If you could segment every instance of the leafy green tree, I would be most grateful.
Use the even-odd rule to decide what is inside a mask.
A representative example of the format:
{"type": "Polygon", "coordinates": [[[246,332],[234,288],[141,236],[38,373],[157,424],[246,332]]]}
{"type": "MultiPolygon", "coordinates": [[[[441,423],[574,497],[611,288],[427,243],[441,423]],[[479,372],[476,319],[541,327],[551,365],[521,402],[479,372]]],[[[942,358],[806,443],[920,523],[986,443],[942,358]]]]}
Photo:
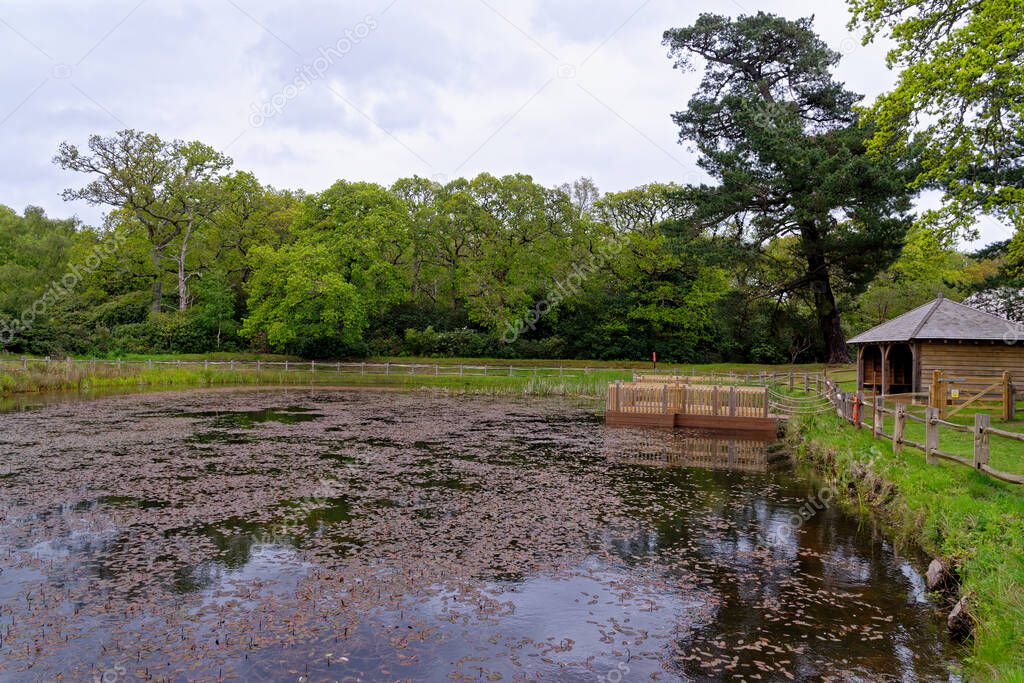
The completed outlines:
{"type": "Polygon", "coordinates": [[[341,181],[319,194],[310,196],[304,202],[295,224],[295,242],[278,247],[260,246],[249,252],[253,271],[247,286],[249,311],[242,333],[254,339],[263,338],[271,348],[312,354],[349,353],[359,348],[370,319],[407,298],[408,284],[401,263],[408,241],[408,216],[401,202],[383,187],[368,183],[349,183],[341,181]]]}
{"type": "Polygon", "coordinates": [[[713,226],[760,245],[782,236],[796,235],[803,268],[774,285],[776,292],[811,291],[817,323],[831,363],[850,361],[834,286],[840,280],[853,290],[865,288],[874,275],[897,256],[910,220],[907,214],[910,206],[905,170],[892,161],[871,159],[865,147],[871,131],[859,126],[854,106],[859,98],[833,79],[830,71],[840,58],[813,33],[811,19],[793,21],[762,13],[733,19],[703,13],[692,27],[667,30],[664,39],[678,68],[692,68],[693,56],[705,62],[702,82],[685,110],[674,115],[682,140],[694,143],[700,154],[699,163],[719,184],[689,190],[696,222],[713,226]]]}
{"type": "Polygon", "coordinates": [[[900,70],[896,88],[878,98],[869,112],[876,128],[870,149],[881,154],[899,153],[910,145],[923,147],[923,156],[916,182],[921,187],[939,187],[945,192],[942,208],[924,213],[925,223],[951,234],[975,235],[974,216],[979,213],[993,215],[1019,227],[1024,226],[1024,0],[1004,0],[925,2],[918,0],[847,0],[853,15],[851,26],[864,28],[866,43],[880,35],[894,42],[887,58],[889,67],[900,70]]]}
{"type": "Polygon", "coordinates": [[[156,135],[128,129],[109,137],[91,135],[88,142],[88,154],[69,142],[62,142],[53,161],[63,169],[87,174],[93,178],[82,188],[64,190],[63,197],[67,200],[83,199],[91,204],[110,206],[131,217],[133,224],[143,228],[149,244],[153,275],[151,309],[155,314],[161,310],[163,294],[163,270],[165,260],[169,258],[177,265],[178,308],[185,311],[188,304],[186,260],[192,238],[218,207],[218,195],[213,186],[220,173],[230,167],[233,160],[201,142],[165,141],[156,135]]]}
{"type": "Polygon", "coordinates": [[[35,331],[53,315],[56,307],[67,307],[66,298],[73,296],[81,277],[75,274],[67,284],[63,278],[68,273],[70,255],[78,238],[77,221],[73,219],[56,220],[48,218],[40,207],[27,207],[21,216],[8,207],[0,205],[0,347],[29,348],[35,331]]]}

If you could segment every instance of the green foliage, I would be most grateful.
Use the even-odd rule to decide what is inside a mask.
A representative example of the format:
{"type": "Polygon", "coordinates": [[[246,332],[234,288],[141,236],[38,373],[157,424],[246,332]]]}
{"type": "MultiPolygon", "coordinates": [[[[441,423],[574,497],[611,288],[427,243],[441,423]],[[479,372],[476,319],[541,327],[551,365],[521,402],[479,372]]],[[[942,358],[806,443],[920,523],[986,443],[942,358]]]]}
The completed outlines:
{"type": "Polygon", "coordinates": [[[858,125],[854,104],[860,99],[830,75],[840,58],[813,33],[810,19],[789,20],[766,13],[734,19],[703,13],[692,27],[667,30],[663,39],[679,68],[691,68],[694,57],[703,60],[704,76],[687,109],[674,115],[682,139],[694,143],[700,153],[699,163],[719,184],[690,189],[686,194],[698,224],[713,225],[755,245],[767,245],[793,234],[799,238],[790,248],[801,264],[798,270],[788,269],[769,285],[777,296],[808,290],[830,362],[846,362],[849,357],[842,330],[835,290],[862,291],[876,274],[897,256],[909,223],[910,194],[906,186],[906,169],[889,160],[875,160],[867,155],[866,143],[872,132],[858,125]]]}
{"type": "Polygon", "coordinates": [[[889,154],[914,147],[924,150],[916,183],[920,187],[940,187],[944,193],[943,207],[923,215],[926,222],[951,234],[975,235],[974,218],[978,212],[993,215],[1019,227],[1024,225],[1024,15],[1024,3],[1020,0],[921,2],[914,0],[847,0],[853,14],[851,25],[865,29],[865,43],[880,35],[894,42],[888,56],[889,67],[901,70],[894,90],[879,97],[868,114],[877,127],[871,146],[874,153],[889,154]]]}
{"type": "Polygon", "coordinates": [[[307,198],[295,225],[296,242],[276,248],[261,245],[251,251],[252,279],[248,282],[249,312],[241,333],[251,339],[264,339],[269,348],[280,351],[293,351],[303,354],[350,354],[362,348],[363,334],[370,324],[371,317],[402,301],[406,294],[404,274],[399,265],[408,239],[406,217],[398,200],[382,187],[366,183],[348,183],[341,181],[322,193],[307,198]]]}

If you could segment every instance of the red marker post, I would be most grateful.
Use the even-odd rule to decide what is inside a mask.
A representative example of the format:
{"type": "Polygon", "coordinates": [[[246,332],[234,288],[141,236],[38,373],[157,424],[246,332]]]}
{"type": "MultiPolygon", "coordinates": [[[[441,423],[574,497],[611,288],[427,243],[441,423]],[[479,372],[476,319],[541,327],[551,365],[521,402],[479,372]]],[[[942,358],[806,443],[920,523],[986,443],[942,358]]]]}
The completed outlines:
{"type": "Polygon", "coordinates": [[[656,373],[657,365],[657,356],[656,351],[652,353],[652,357],[653,369],[656,373]]]}

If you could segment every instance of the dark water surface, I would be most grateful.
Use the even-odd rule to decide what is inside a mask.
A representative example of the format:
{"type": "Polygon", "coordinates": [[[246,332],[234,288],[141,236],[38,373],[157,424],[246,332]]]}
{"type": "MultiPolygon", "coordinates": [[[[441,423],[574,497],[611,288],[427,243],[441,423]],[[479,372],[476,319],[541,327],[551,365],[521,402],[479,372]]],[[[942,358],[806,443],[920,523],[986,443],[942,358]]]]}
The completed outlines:
{"type": "Polygon", "coordinates": [[[901,557],[870,522],[841,511],[822,481],[788,467],[774,446],[651,431],[606,428],[592,411],[564,401],[470,398],[414,393],[285,389],[123,395],[0,414],[0,680],[567,680],[947,680],[958,653],[943,635],[941,614],[923,593],[920,557],[901,557]]]}

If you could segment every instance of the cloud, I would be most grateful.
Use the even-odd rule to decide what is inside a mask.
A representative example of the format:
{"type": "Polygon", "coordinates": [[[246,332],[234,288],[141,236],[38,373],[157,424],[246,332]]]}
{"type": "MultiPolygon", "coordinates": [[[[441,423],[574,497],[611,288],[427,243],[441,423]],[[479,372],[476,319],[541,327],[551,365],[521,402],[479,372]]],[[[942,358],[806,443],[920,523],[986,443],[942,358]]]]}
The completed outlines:
{"type": "MultiPolygon", "coordinates": [[[[59,190],[83,182],[49,163],[60,140],[84,144],[90,133],[108,134],[127,125],[171,138],[200,139],[231,154],[237,166],[278,187],[319,191],[341,178],[391,183],[398,177],[525,172],[548,186],[591,175],[603,190],[618,190],[653,181],[685,182],[703,177],[690,152],[680,145],[669,114],[683,108],[699,78],[673,69],[660,40],[665,28],[690,24],[702,10],[734,14],[762,9],[790,16],[806,14],[806,5],[795,1],[762,3],[745,11],[746,0],[724,3],[701,0],[685,5],[669,0],[567,0],[558,4],[536,0],[354,0],[344,3],[322,0],[291,4],[259,0],[189,0],[179,3],[127,0],[120,2],[40,2],[9,5],[0,10],[0,35],[7,59],[0,75],[0,147],[5,163],[0,173],[0,202],[19,209],[33,203],[58,216],[76,212],[88,222],[98,223],[104,209],[60,201],[59,190]],[[276,102],[281,106],[254,127],[253,112],[276,102]],[[312,68],[330,50],[337,52],[322,71],[312,68]]],[[[846,53],[839,75],[853,89],[873,97],[894,78],[884,67],[884,44],[865,47],[846,29],[847,9],[840,0],[815,10],[817,27],[827,42],[846,53]]]]}

